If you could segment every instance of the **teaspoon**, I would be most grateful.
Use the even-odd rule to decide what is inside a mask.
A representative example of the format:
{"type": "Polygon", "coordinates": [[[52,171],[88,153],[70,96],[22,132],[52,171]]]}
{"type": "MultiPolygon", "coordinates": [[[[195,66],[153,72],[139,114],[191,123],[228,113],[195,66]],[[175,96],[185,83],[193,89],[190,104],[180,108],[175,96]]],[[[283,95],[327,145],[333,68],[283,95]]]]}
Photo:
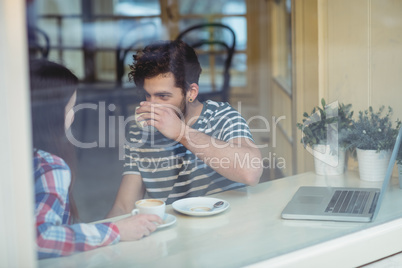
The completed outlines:
{"type": "Polygon", "coordinates": [[[211,211],[215,210],[214,209],[222,207],[224,204],[224,202],[223,201],[220,201],[216,202],[210,210],[211,211]]]}

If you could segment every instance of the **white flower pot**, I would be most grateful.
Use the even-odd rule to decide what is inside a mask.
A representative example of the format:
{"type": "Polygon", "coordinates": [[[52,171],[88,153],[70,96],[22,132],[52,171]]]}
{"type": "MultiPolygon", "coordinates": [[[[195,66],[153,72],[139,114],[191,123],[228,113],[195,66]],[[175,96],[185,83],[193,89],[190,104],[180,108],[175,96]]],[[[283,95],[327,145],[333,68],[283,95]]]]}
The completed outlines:
{"type": "Polygon", "coordinates": [[[357,148],[357,156],[359,169],[360,179],[367,181],[383,181],[385,177],[387,169],[391,156],[391,150],[383,150],[379,152],[375,150],[362,150],[357,148]]]}
{"type": "Polygon", "coordinates": [[[313,150],[315,169],[316,174],[321,175],[340,175],[344,173],[345,169],[345,150],[339,147],[338,152],[331,154],[329,145],[323,145],[319,144],[314,146],[313,150]]]}
{"type": "Polygon", "coordinates": [[[397,164],[398,170],[398,176],[400,188],[402,188],[402,166],[401,164],[397,164]]]}

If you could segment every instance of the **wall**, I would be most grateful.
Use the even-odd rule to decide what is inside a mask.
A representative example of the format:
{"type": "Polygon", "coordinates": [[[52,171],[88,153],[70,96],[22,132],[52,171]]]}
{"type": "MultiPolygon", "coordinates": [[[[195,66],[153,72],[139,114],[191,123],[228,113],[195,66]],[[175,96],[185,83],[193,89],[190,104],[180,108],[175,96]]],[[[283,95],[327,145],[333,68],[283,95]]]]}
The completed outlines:
{"type": "MultiPolygon", "coordinates": [[[[321,1],[303,0],[296,3],[304,10],[295,16],[300,16],[299,21],[306,23],[309,19],[305,16],[310,13],[311,18],[317,18],[316,23],[310,22],[309,31],[317,31],[317,36],[307,40],[300,40],[308,38],[305,27],[296,24],[295,29],[296,36],[303,36],[295,42],[296,57],[299,62],[296,66],[296,75],[295,79],[298,95],[298,122],[301,121],[302,111],[309,112],[313,106],[319,104],[319,99],[324,97],[328,103],[335,101],[352,104],[356,115],[360,111],[372,106],[376,109],[382,105],[391,106],[394,110],[394,119],[398,118],[402,119],[402,106],[400,105],[402,77],[402,1],[396,0],[356,0],[352,1],[344,0],[325,0],[321,1]],[[316,103],[308,108],[306,95],[316,103]],[[311,87],[307,87],[305,83],[310,83],[311,87]],[[314,63],[308,68],[308,63],[314,63]],[[299,45],[305,46],[302,50],[299,45]]],[[[312,157],[298,149],[298,172],[312,170],[312,157]]],[[[352,162],[351,169],[356,168],[356,163],[352,162]]]]}
{"type": "Polygon", "coordinates": [[[320,23],[326,24],[326,32],[322,38],[323,53],[327,54],[327,58],[322,75],[324,77],[323,90],[324,96],[330,101],[338,100],[344,102],[352,103],[356,111],[364,109],[371,105],[375,107],[382,105],[389,105],[395,109],[395,117],[402,118],[402,108],[398,99],[402,96],[400,89],[402,82],[402,1],[396,0],[357,0],[353,1],[339,0],[337,1],[327,1],[327,7],[323,6],[320,11],[327,14],[320,23]]]}
{"type": "MultiPolygon", "coordinates": [[[[292,25],[293,35],[293,88],[295,101],[294,103],[296,111],[295,118],[295,122],[302,122],[304,112],[311,112],[314,106],[318,105],[319,101],[319,62],[318,39],[319,35],[318,28],[318,0],[303,0],[301,1],[293,1],[293,21],[292,25]]],[[[298,130],[295,140],[296,152],[296,158],[297,164],[296,173],[314,170],[313,158],[304,148],[300,142],[301,138],[301,131],[298,130]]],[[[292,127],[296,128],[295,123],[292,127]]]]}
{"type": "MultiPolygon", "coordinates": [[[[402,2],[397,0],[366,0],[348,1],[342,0],[340,1],[328,1],[320,7],[322,30],[320,38],[321,55],[323,60],[320,76],[322,80],[320,92],[329,102],[336,101],[352,104],[356,116],[358,112],[372,106],[376,109],[382,105],[391,106],[394,110],[394,119],[402,118],[402,107],[399,100],[402,96],[400,88],[402,77],[400,73],[402,69],[402,2]]],[[[349,162],[349,169],[357,169],[357,162],[353,158],[349,162]]]]}

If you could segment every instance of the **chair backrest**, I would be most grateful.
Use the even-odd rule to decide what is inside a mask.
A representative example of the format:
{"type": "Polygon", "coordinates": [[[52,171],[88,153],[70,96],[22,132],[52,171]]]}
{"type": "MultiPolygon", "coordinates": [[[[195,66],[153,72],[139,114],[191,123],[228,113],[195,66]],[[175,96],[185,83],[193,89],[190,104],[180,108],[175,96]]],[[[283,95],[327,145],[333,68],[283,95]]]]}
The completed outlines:
{"type": "Polygon", "coordinates": [[[116,82],[118,86],[122,86],[124,73],[125,73],[125,59],[127,55],[130,51],[135,51],[144,47],[149,43],[153,41],[157,40],[157,26],[152,22],[146,22],[148,23],[143,23],[139,25],[136,25],[130,28],[124,33],[120,39],[116,49],[116,82]],[[140,29],[149,33],[145,37],[143,36],[140,38],[129,38],[131,33],[140,29]],[[155,29],[150,30],[150,26],[155,29]]]}
{"type": "Polygon", "coordinates": [[[236,36],[233,30],[229,26],[219,23],[205,23],[203,24],[198,24],[188,28],[179,34],[176,40],[183,40],[195,49],[198,49],[207,47],[207,54],[212,55],[217,55],[224,52],[225,58],[223,65],[223,77],[222,84],[218,90],[214,80],[210,81],[211,87],[210,91],[206,92],[200,91],[199,96],[200,100],[212,99],[227,102],[229,101],[230,85],[230,70],[235,49],[236,43],[236,36]],[[204,39],[200,39],[202,28],[208,30],[208,38],[204,39]],[[229,39],[225,33],[230,35],[229,39]],[[219,34],[221,34],[220,38],[217,38],[219,34]],[[219,47],[219,49],[215,48],[219,47]]]}
{"type": "Polygon", "coordinates": [[[28,40],[29,52],[30,58],[37,58],[39,53],[40,58],[47,58],[50,50],[50,41],[49,37],[46,32],[45,32],[37,27],[28,27],[28,40]]]}

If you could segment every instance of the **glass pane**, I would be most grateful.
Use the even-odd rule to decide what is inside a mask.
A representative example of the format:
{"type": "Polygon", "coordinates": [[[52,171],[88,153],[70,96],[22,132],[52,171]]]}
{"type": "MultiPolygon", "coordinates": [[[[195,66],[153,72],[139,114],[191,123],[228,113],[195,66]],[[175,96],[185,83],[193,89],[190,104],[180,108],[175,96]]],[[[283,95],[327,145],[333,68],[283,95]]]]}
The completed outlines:
{"type": "Polygon", "coordinates": [[[232,60],[232,63],[231,68],[235,70],[237,71],[235,72],[246,72],[247,68],[247,55],[243,53],[239,54],[235,54],[232,60]]]}
{"type": "Polygon", "coordinates": [[[117,41],[119,38],[118,34],[119,34],[118,28],[117,26],[117,22],[113,21],[109,21],[103,20],[101,21],[94,21],[96,22],[86,24],[87,30],[86,28],[86,32],[88,32],[88,36],[90,34],[94,36],[94,44],[95,44],[97,48],[112,48],[116,46],[117,41]]]}
{"type": "Polygon", "coordinates": [[[236,37],[236,50],[245,50],[247,46],[247,21],[245,17],[229,17],[225,18],[222,18],[222,23],[229,26],[230,27],[234,30],[236,37]]]}
{"type": "MultiPolygon", "coordinates": [[[[225,48],[221,45],[199,44],[203,40],[215,40],[227,43],[230,47],[233,37],[229,30],[225,28],[218,28],[211,30],[211,28],[203,27],[204,28],[195,29],[183,36],[183,40],[196,48],[203,71],[200,80],[200,92],[206,92],[213,91],[213,89],[218,90],[222,87],[223,81],[223,75],[224,65],[227,53],[225,48]]],[[[236,40],[235,53],[233,56],[230,72],[231,76],[230,86],[246,86],[247,55],[243,53],[236,53],[236,51],[245,50],[247,41],[246,23],[246,19],[242,17],[233,17],[231,18],[225,18],[216,21],[230,26],[236,34],[236,40]]],[[[182,20],[179,25],[181,31],[198,24],[207,23],[206,19],[188,19],[186,20],[182,20]]]]}
{"type": "Polygon", "coordinates": [[[114,13],[119,15],[128,16],[145,16],[160,15],[160,5],[159,0],[118,0],[114,6],[114,13]]]}
{"type": "Polygon", "coordinates": [[[229,15],[237,15],[241,14],[245,15],[246,13],[246,5],[245,0],[234,0],[230,1],[224,1],[224,4],[222,10],[222,14],[229,15]]]}
{"type": "Polygon", "coordinates": [[[47,35],[50,41],[50,46],[62,46],[60,45],[69,46],[73,46],[78,47],[82,45],[82,24],[81,19],[74,18],[70,18],[62,19],[62,23],[58,23],[58,18],[55,16],[51,18],[45,18],[38,21],[37,27],[47,35]]]}
{"type": "MultiPolygon", "coordinates": [[[[198,54],[200,63],[202,68],[202,71],[199,84],[200,84],[200,92],[203,93],[213,91],[218,91],[222,88],[223,82],[224,65],[226,58],[224,54],[210,54],[199,52],[198,54]]],[[[242,86],[246,86],[246,66],[247,56],[244,54],[236,54],[233,58],[230,70],[229,71],[231,75],[230,81],[230,85],[238,87],[242,86]]]]}
{"type": "Polygon", "coordinates": [[[96,73],[97,77],[96,77],[98,81],[107,81],[114,82],[115,80],[115,53],[111,51],[104,51],[96,53],[96,59],[95,57],[96,64],[95,69],[96,67],[96,73]]]}
{"type": "MultiPolygon", "coordinates": [[[[36,27],[46,35],[49,39],[49,45],[52,47],[59,46],[80,47],[82,44],[82,21],[80,17],[81,11],[81,0],[63,1],[54,1],[39,0],[31,2],[33,3],[27,6],[28,27],[36,27]]],[[[32,38],[39,38],[39,40],[34,40],[32,42],[39,41],[41,45],[44,45],[42,37],[37,35],[30,35],[30,42],[32,38]]]]}
{"type": "Polygon", "coordinates": [[[118,22],[118,26],[117,31],[120,33],[118,38],[120,46],[126,48],[131,47],[135,49],[143,47],[151,41],[161,39],[162,33],[162,23],[160,18],[145,18],[137,20],[122,20],[118,22]]]}
{"type": "Polygon", "coordinates": [[[230,73],[231,73],[231,86],[241,87],[245,87],[247,84],[246,72],[247,70],[247,55],[242,53],[240,54],[235,54],[232,61],[230,73]]]}
{"type": "MultiPolygon", "coordinates": [[[[235,50],[245,50],[247,46],[247,22],[245,17],[230,17],[216,20],[213,22],[221,23],[225,25],[230,27],[234,32],[236,37],[236,43],[235,50]]],[[[190,40],[198,40],[203,39],[205,40],[211,38],[207,28],[201,28],[201,29],[190,32],[184,40],[190,43],[193,42],[190,40]]],[[[195,25],[199,24],[208,23],[207,19],[182,19],[179,24],[179,28],[181,32],[195,25]]],[[[214,33],[213,37],[217,39],[232,42],[233,38],[229,30],[218,28],[214,33]]]]}
{"type": "Polygon", "coordinates": [[[66,1],[60,0],[56,1],[42,0],[37,0],[35,1],[29,1],[33,3],[31,4],[33,5],[27,7],[32,9],[33,14],[35,14],[39,16],[45,14],[52,14],[69,15],[73,15],[81,14],[81,1],[83,0],[70,0],[66,1]]]}
{"type": "MultiPolygon", "coordinates": [[[[196,43],[202,40],[215,40],[224,42],[231,46],[233,39],[233,35],[229,29],[222,27],[203,27],[201,28],[195,29],[189,32],[182,37],[184,41],[191,45],[196,43]]],[[[190,20],[182,20],[179,25],[180,30],[182,31],[198,24],[208,23],[204,20],[196,20],[192,19],[190,20]]],[[[236,31],[230,27],[234,32],[236,31]]],[[[219,23],[221,21],[215,21],[219,23]]],[[[237,43],[235,49],[237,49],[237,43]]]]}
{"type": "Polygon", "coordinates": [[[49,59],[61,63],[69,68],[80,80],[84,79],[84,75],[83,52],[80,50],[61,50],[62,56],[60,58],[58,52],[51,52],[50,55],[49,59]],[[54,53],[55,57],[53,59],[52,53],[54,53]],[[57,56],[57,61],[56,59],[57,56]]]}
{"type": "Polygon", "coordinates": [[[62,26],[60,30],[62,35],[62,39],[61,40],[57,45],[61,45],[79,47],[82,45],[82,34],[83,30],[82,21],[80,18],[71,18],[63,20],[63,21],[61,25],[62,26]]]}
{"type": "Polygon", "coordinates": [[[180,14],[185,15],[199,15],[214,14],[237,15],[242,14],[246,14],[246,7],[245,0],[207,0],[200,1],[194,0],[179,0],[180,14]]]}
{"type": "Polygon", "coordinates": [[[200,88],[200,92],[203,93],[213,91],[220,91],[222,87],[223,83],[223,74],[224,70],[223,63],[224,59],[222,55],[215,55],[203,54],[199,54],[199,60],[202,68],[202,72],[200,78],[199,84],[200,88]]]}
{"type": "Polygon", "coordinates": [[[119,43],[121,48],[126,48],[130,47],[137,48],[143,47],[147,43],[153,40],[159,40],[161,35],[161,20],[158,18],[152,18],[148,19],[132,20],[108,21],[103,20],[101,21],[97,21],[86,26],[90,27],[92,25],[94,26],[93,30],[95,42],[97,48],[103,48],[116,49],[119,43]]]}
{"type": "Polygon", "coordinates": [[[180,32],[184,31],[186,29],[198,24],[207,23],[208,23],[208,20],[205,18],[202,19],[198,18],[196,19],[183,19],[179,21],[179,28],[180,32]]]}

